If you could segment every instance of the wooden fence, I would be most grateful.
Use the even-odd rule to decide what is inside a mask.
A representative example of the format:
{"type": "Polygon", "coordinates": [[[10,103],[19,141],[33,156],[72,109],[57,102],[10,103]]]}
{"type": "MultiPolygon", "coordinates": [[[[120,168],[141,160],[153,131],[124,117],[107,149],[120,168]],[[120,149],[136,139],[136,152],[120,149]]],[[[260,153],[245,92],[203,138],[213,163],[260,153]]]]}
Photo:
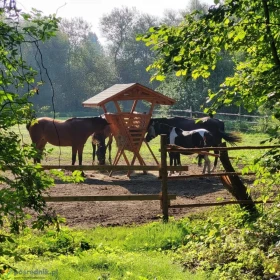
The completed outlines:
{"type": "MultiPolygon", "coordinates": [[[[262,119],[266,124],[268,121],[268,116],[264,115],[263,116],[257,115],[253,115],[243,114],[242,115],[240,110],[239,113],[225,113],[219,112],[221,113],[216,113],[215,116],[217,116],[223,119],[227,119],[229,118],[231,122],[241,122],[245,120],[247,124],[257,125],[256,124],[260,123],[257,121],[262,119]]],[[[168,110],[168,117],[181,117],[200,118],[208,115],[203,112],[194,110],[190,107],[191,108],[183,110],[175,109],[168,110]]],[[[158,110],[154,110],[154,116],[159,115],[157,116],[162,116],[162,112],[158,110]]]]}
{"type": "MultiPolygon", "coordinates": [[[[168,222],[168,208],[184,208],[197,207],[216,206],[232,204],[239,204],[240,206],[249,205],[253,205],[263,203],[263,201],[253,201],[250,196],[246,196],[246,189],[239,178],[239,175],[255,175],[255,173],[247,173],[235,172],[230,163],[227,153],[228,150],[267,149],[280,148],[280,145],[262,146],[251,146],[229,147],[216,147],[215,150],[223,153],[223,160],[222,162],[226,172],[215,173],[209,174],[192,174],[184,176],[175,176],[169,177],[167,176],[168,168],[166,164],[166,156],[167,152],[185,152],[198,153],[209,150],[209,148],[185,148],[179,147],[175,145],[166,145],[167,141],[166,135],[161,135],[161,158],[162,164],[160,173],[162,181],[162,194],[163,200],[162,204],[163,208],[163,220],[168,222]],[[201,203],[182,205],[170,205],[168,201],[168,197],[167,180],[176,180],[187,179],[197,177],[211,177],[216,176],[220,177],[223,183],[233,195],[236,199],[236,201],[228,201],[212,203],[201,203]],[[243,194],[242,198],[247,198],[245,199],[239,199],[240,194],[236,195],[228,188],[236,188],[235,190],[239,191],[243,194]],[[232,181],[227,178],[229,177],[234,179],[232,181]],[[236,186],[232,185],[236,183],[236,186]]],[[[274,203],[274,201],[266,201],[265,203],[274,203]]],[[[220,158],[222,161],[222,153],[220,158]]]]}
{"type": "MultiPolygon", "coordinates": [[[[235,201],[229,201],[214,203],[193,204],[183,205],[171,205],[170,200],[176,200],[176,194],[168,194],[168,180],[175,180],[192,178],[197,177],[207,177],[218,176],[222,178],[226,176],[239,179],[238,175],[242,175],[242,173],[233,171],[208,174],[192,174],[184,176],[176,176],[168,177],[168,171],[188,171],[188,166],[167,166],[167,151],[180,152],[187,152],[197,153],[209,150],[209,148],[200,148],[186,149],[172,145],[167,145],[167,135],[161,135],[161,145],[160,149],[161,155],[161,162],[159,166],[135,166],[137,165],[129,166],[125,165],[109,166],[87,165],[80,166],[58,165],[44,165],[41,167],[45,170],[56,169],[63,169],[72,171],[77,169],[81,170],[120,171],[127,170],[159,171],[159,177],[162,183],[162,190],[160,194],[156,195],[147,195],[143,194],[131,195],[107,196],[70,196],[44,197],[45,201],[50,202],[60,202],[83,201],[120,201],[143,200],[159,200],[161,205],[163,217],[163,221],[168,222],[168,208],[200,207],[232,204],[247,205],[258,203],[264,203],[260,201],[253,202],[251,199],[238,199],[235,201]]],[[[280,144],[274,146],[255,146],[233,147],[218,147],[214,149],[225,153],[229,150],[254,149],[263,149],[280,148],[280,144]]],[[[254,175],[254,173],[243,174],[246,175],[254,175]]],[[[269,201],[265,203],[271,203],[274,201],[269,201]]]]}

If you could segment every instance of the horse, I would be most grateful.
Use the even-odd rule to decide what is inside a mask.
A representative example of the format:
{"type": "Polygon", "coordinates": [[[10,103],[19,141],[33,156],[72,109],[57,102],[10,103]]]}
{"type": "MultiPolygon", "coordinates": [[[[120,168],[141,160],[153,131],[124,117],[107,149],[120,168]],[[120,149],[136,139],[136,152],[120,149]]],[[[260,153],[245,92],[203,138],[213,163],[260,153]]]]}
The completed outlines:
{"type": "Polygon", "coordinates": [[[107,147],[109,150],[109,163],[112,164],[111,151],[112,150],[113,134],[112,134],[110,126],[106,126],[104,130],[101,132],[96,133],[98,132],[92,134],[92,146],[93,150],[92,154],[93,162],[93,164],[95,160],[95,156],[96,154],[100,165],[105,165],[106,153],[107,147]],[[106,145],[105,140],[107,137],[109,138],[107,143],[106,145]],[[96,149],[97,146],[97,151],[96,149]]]}
{"type": "Polygon", "coordinates": [[[106,120],[100,117],[84,118],[71,118],[64,121],[54,119],[46,117],[42,117],[35,120],[27,124],[26,127],[29,132],[32,142],[38,150],[40,155],[34,158],[34,163],[40,163],[41,154],[46,144],[49,143],[56,146],[72,146],[72,165],[74,165],[76,160],[76,155],[78,151],[79,165],[82,165],[82,156],[84,145],[87,141],[88,137],[94,133],[102,132],[109,124],[106,120]]]}
{"type": "MultiPolygon", "coordinates": [[[[211,147],[214,143],[214,138],[212,134],[208,130],[204,129],[198,129],[189,131],[185,131],[177,127],[173,127],[163,123],[155,122],[154,128],[157,134],[166,134],[168,137],[168,144],[174,144],[181,147],[186,148],[196,148],[211,147]]],[[[206,172],[206,168],[208,173],[210,173],[210,161],[208,155],[204,155],[205,162],[202,174],[206,172]]],[[[172,157],[176,157],[180,153],[174,152],[170,152],[170,166],[173,165],[172,157]]],[[[183,152],[180,154],[185,154],[189,155],[194,153],[188,152],[183,152]]],[[[177,165],[175,160],[174,165],[177,165]]]]}
{"type": "MultiPolygon", "coordinates": [[[[154,127],[155,122],[164,123],[174,127],[177,127],[183,130],[188,131],[202,128],[208,130],[213,136],[214,142],[212,147],[218,147],[222,143],[222,139],[228,142],[232,145],[236,145],[237,142],[241,142],[241,137],[236,133],[225,133],[225,127],[224,122],[218,119],[210,117],[205,117],[197,120],[190,118],[176,117],[171,118],[151,118],[150,122],[148,126],[147,133],[145,138],[147,142],[148,142],[155,138],[159,134],[156,134],[154,127]]],[[[212,170],[213,171],[215,170],[218,162],[218,157],[215,157],[214,164],[212,170]]],[[[215,154],[218,155],[220,152],[213,149],[215,154]]],[[[202,156],[199,156],[199,166],[201,162],[202,156]]],[[[175,160],[179,160],[180,165],[180,154],[175,160]]]]}

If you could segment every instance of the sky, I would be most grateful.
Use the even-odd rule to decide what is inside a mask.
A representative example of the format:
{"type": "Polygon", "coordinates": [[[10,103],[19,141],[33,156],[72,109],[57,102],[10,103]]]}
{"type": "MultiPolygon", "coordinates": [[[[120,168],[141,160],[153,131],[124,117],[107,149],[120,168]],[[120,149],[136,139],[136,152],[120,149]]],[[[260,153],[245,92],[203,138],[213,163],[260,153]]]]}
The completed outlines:
{"type": "MultiPolygon", "coordinates": [[[[108,0],[38,0],[17,0],[17,7],[24,12],[29,12],[32,7],[42,11],[46,15],[53,14],[57,14],[57,16],[68,19],[76,17],[81,17],[92,25],[92,31],[97,34],[98,38],[102,42],[102,37],[99,31],[99,19],[105,14],[109,14],[114,8],[129,7],[135,7],[138,11],[151,14],[159,17],[163,15],[164,11],[169,9],[176,10],[181,10],[186,8],[191,0],[108,0]]],[[[200,0],[201,3],[212,5],[214,0],[200,0]]]]}

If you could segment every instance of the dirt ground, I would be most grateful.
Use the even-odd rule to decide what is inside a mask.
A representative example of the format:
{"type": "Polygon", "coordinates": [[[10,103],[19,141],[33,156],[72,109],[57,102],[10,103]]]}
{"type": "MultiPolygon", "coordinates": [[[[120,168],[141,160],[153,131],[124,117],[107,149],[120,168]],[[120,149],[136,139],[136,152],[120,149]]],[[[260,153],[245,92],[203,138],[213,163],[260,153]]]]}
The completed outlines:
{"type": "MultiPolygon", "coordinates": [[[[59,214],[67,220],[66,225],[73,227],[94,227],[98,225],[106,226],[127,225],[144,223],[160,219],[161,214],[160,201],[120,201],[106,202],[49,202],[48,205],[59,214]]],[[[125,172],[114,172],[110,178],[108,172],[101,173],[98,171],[85,171],[86,179],[83,183],[73,184],[57,183],[49,192],[49,196],[73,196],[77,195],[81,196],[92,195],[117,195],[140,194],[159,194],[161,191],[161,180],[158,179],[158,172],[149,172],[146,175],[139,171],[131,174],[130,179],[125,172]]],[[[168,181],[168,189],[170,194],[177,194],[177,199],[171,201],[171,205],[212,202],[216,202],[218,198],[227,200],[231,200],[232,196],[224,187],[218,177],[211,177],[209,178],[200,178],[168,181]]],[[[169,214],[176,219],[185,216],[190,212],[199,211],[204,208],[178,208],[169,210],[169,214]]],[[[190,165],[188,173],[190,172],[200,174],[202,170],[195,165],[190,165]]]]}

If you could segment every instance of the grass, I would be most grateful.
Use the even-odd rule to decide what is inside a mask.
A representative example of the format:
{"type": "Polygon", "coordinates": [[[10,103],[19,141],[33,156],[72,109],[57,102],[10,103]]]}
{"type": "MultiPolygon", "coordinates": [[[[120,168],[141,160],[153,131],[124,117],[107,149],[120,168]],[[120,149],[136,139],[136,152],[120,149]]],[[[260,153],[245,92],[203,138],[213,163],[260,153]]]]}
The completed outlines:
{"type": "MultiPolygon", "coordinates": [[[[193,218],[176,222],[171,220],[168,224],[154,223],[140,226],[120,227],[110,227],[106,228],[98,227],[91,229],[72,229],[64,228],[60,233],[50,230],[43,232],[38,232],[28,229],[15,238],[16,242],[7,246],[13,247],[17,253],[26,259],[22,261],[15,261],[11,258],[8,263],[16,265],[17,272],[10,270],[0,275],[0,279],[34,279],[37,274],[43,279],[136,279],[141,280],[149,279],[179,280],[191,279],[196,280],[209,279],[216,279],[205,272],[199,270],[194,274],[184,268],[187,261],[192,264],[197,264],[196,255],[202,254],[200,248],[204,250],[205,254],[201,255],[202,263],[211,263],[210,268],[214,267],[217,255],[217,250],[228,249],[240,243],[232,242],[225,245],[217,243],[236,231],[235,224],[227,230],[227,223],[222,220],[212,220],[211,215],[206,212],[198,214],[193,218]],[[213,260],[212,264],[206,257],[209,251],[213,251],[209,258],[213,260]],[[198,246],[189,249],[185,244],[198,246]],[[191,227],[191,219],[198,222],[191,227]],[[181,262],[174,262],[175,254],[181,262]]],[[[53,148],[52,153],[47,156],[42,164],[71,164],[71,148],[59,148],[48,145],[47,148],[53,148]]],[[[262,154],[263,150],[241,151],[230,151],[229,155],[250,163],[262,154]]],[[[242,134],[243,142],[238,145],[259,145],[259,142],[267,137],[265,134],[252,134],[242,134]]],[[[13,130],[19,134],[24,144],[30,144],[30,139],[26,127],[22,126],[13,130]]],[[[85,146],[84,157],[84,164],[91,164],[91,147],[89,139],[85,146]]],[[[144,144],[140,152],[148,165],[154,163],[153,159],[144,144]]],[[[149,143],[157,158],[159,158],[159,146],[160,138],[158,137],[149,143]]],[[[191,157],[182,157],[184,164],[188,164],[195,159],[195,155],[191,157]]],[[[218,208],[221,214],[226,213],[225,208],[218,208]]],[[[113,158],[116,152],[116,148],[113,144],[113,158]]],[[[246,256],[244,248],[239,251],[244,253],[244,261],[246,256]]],[[[268,227],[267,236],[273,231],[268,227]]],[[[228,221],[233,221],[237,217],[230,217],[228,221]]],[[[222,259],[220,263],[224,263],[228,260],[222,259]]],[[[244,239],[248,237],[244,230],[244,239]]],[[[223,258],[223,252],[218,256],[223,258]]],[[[230,215],[235,211],[229,211],[230,215]]],[[[256,227],[258,231],[261,227],[256,227]]]]}
{"type": "Polygon", "coordinates": [[[41,279],[76,279],[145,280],[159,279],[166,280],[182,280],[251,279],[272,279],[280,273],[278,240],[279,236],[279,207],[260,209],[260,216],[253,219],[248,219],[247,213],[242,211],[238,206],[225,206],[212,208],[189,216],[178,221],[171,219],[168,224],[156,222],[144,225],[117,227],[98,227],[91,229],[76,229],[62,228],[60,233],[50,230],[42,232],[26,229],[21,234],[16,236],[15,242],[8,245],[14,247],[17,254],[21,255],[25,260],[12,263],[18,271],[7,270],[0,275],[0,279],[37,279],[39,274],[41,279]]]}
{"type": "Polygon", "coordinates": [[[158,223],[153,223],[141,226],[121,227],[111,227],[105,228],[99,227],[92,229],[73,229],[63,228],[62,232],[58,234],[54,231],[40,232],[35,232],[28,229],[17,239],[18,250],[25,257],[26,261],[16,263],[17,272],[10,270],[8,274],[14,279],[26,273],[40,273],[45,277],[42,279],[150,279],[190,279],[199,280],[208,278],[205,273],[201,272],[194,274],[188,271],[184,271],[182,266],[173,262],[171,257],[168,253],[179,247],[184,241],[184,237],[187,232],[184,222],[178,222],[172,221],[167,224],[158,223]]]}
{"type": "MultiPolygon", "coordinates": [[[[66,165],[71,164],[71,156],[72,154],[71,147],[58,147],[47,144],[45,149],[50,152],[46,154],[41,164],[50,165],[58,165],[56,164],[66,165]]],[[[229,151],[229,156],[237,158],[240,163],[240,161],[248,163],[253,162],[254,159],[261,156],[266,150],[238,150],[236,151],[229,151]]],[[[247,145],[255,146],[259,146],[261,141],[267,138],[267,135],[263,133],[251,133],[249,134],[241,133],[242,138],[242,142],[237,145],[240,146],[249,146],[247,145]]],[[[92,164],[92,155],[91,138],[89,138],[85,145],[83,155],[83,164],[88,165],[92,164]]],[[[28,132],[24,126],[22,125],[13,129],[19,135],[21,140],[23,144],[31,144],[31,141],[28,132]]],[[[156,164],[145,143],[143,143],[140,152],[147,165],[154,165],[156,164]]],[[[160,159],[160,137],[155,137],[149,144],[157,159],[160,159]]],[[[195,154],[191,156],[182,156],[181,160],[183,164],[187,165],[188,164],[197,162],[195,154]]],[[[117,152],[117,148],[114,140],[112,147],[112,159],[114,159],[117,152]]],[[[127,150],[126,153],[129,159],[132,159],[133,154],[127,150]]],[[[120,160],[119,164],[125,164],[123,157],[120,160]]],[[[212,157],[211,159],[212,163],[214,160],[212,157]]]]}

